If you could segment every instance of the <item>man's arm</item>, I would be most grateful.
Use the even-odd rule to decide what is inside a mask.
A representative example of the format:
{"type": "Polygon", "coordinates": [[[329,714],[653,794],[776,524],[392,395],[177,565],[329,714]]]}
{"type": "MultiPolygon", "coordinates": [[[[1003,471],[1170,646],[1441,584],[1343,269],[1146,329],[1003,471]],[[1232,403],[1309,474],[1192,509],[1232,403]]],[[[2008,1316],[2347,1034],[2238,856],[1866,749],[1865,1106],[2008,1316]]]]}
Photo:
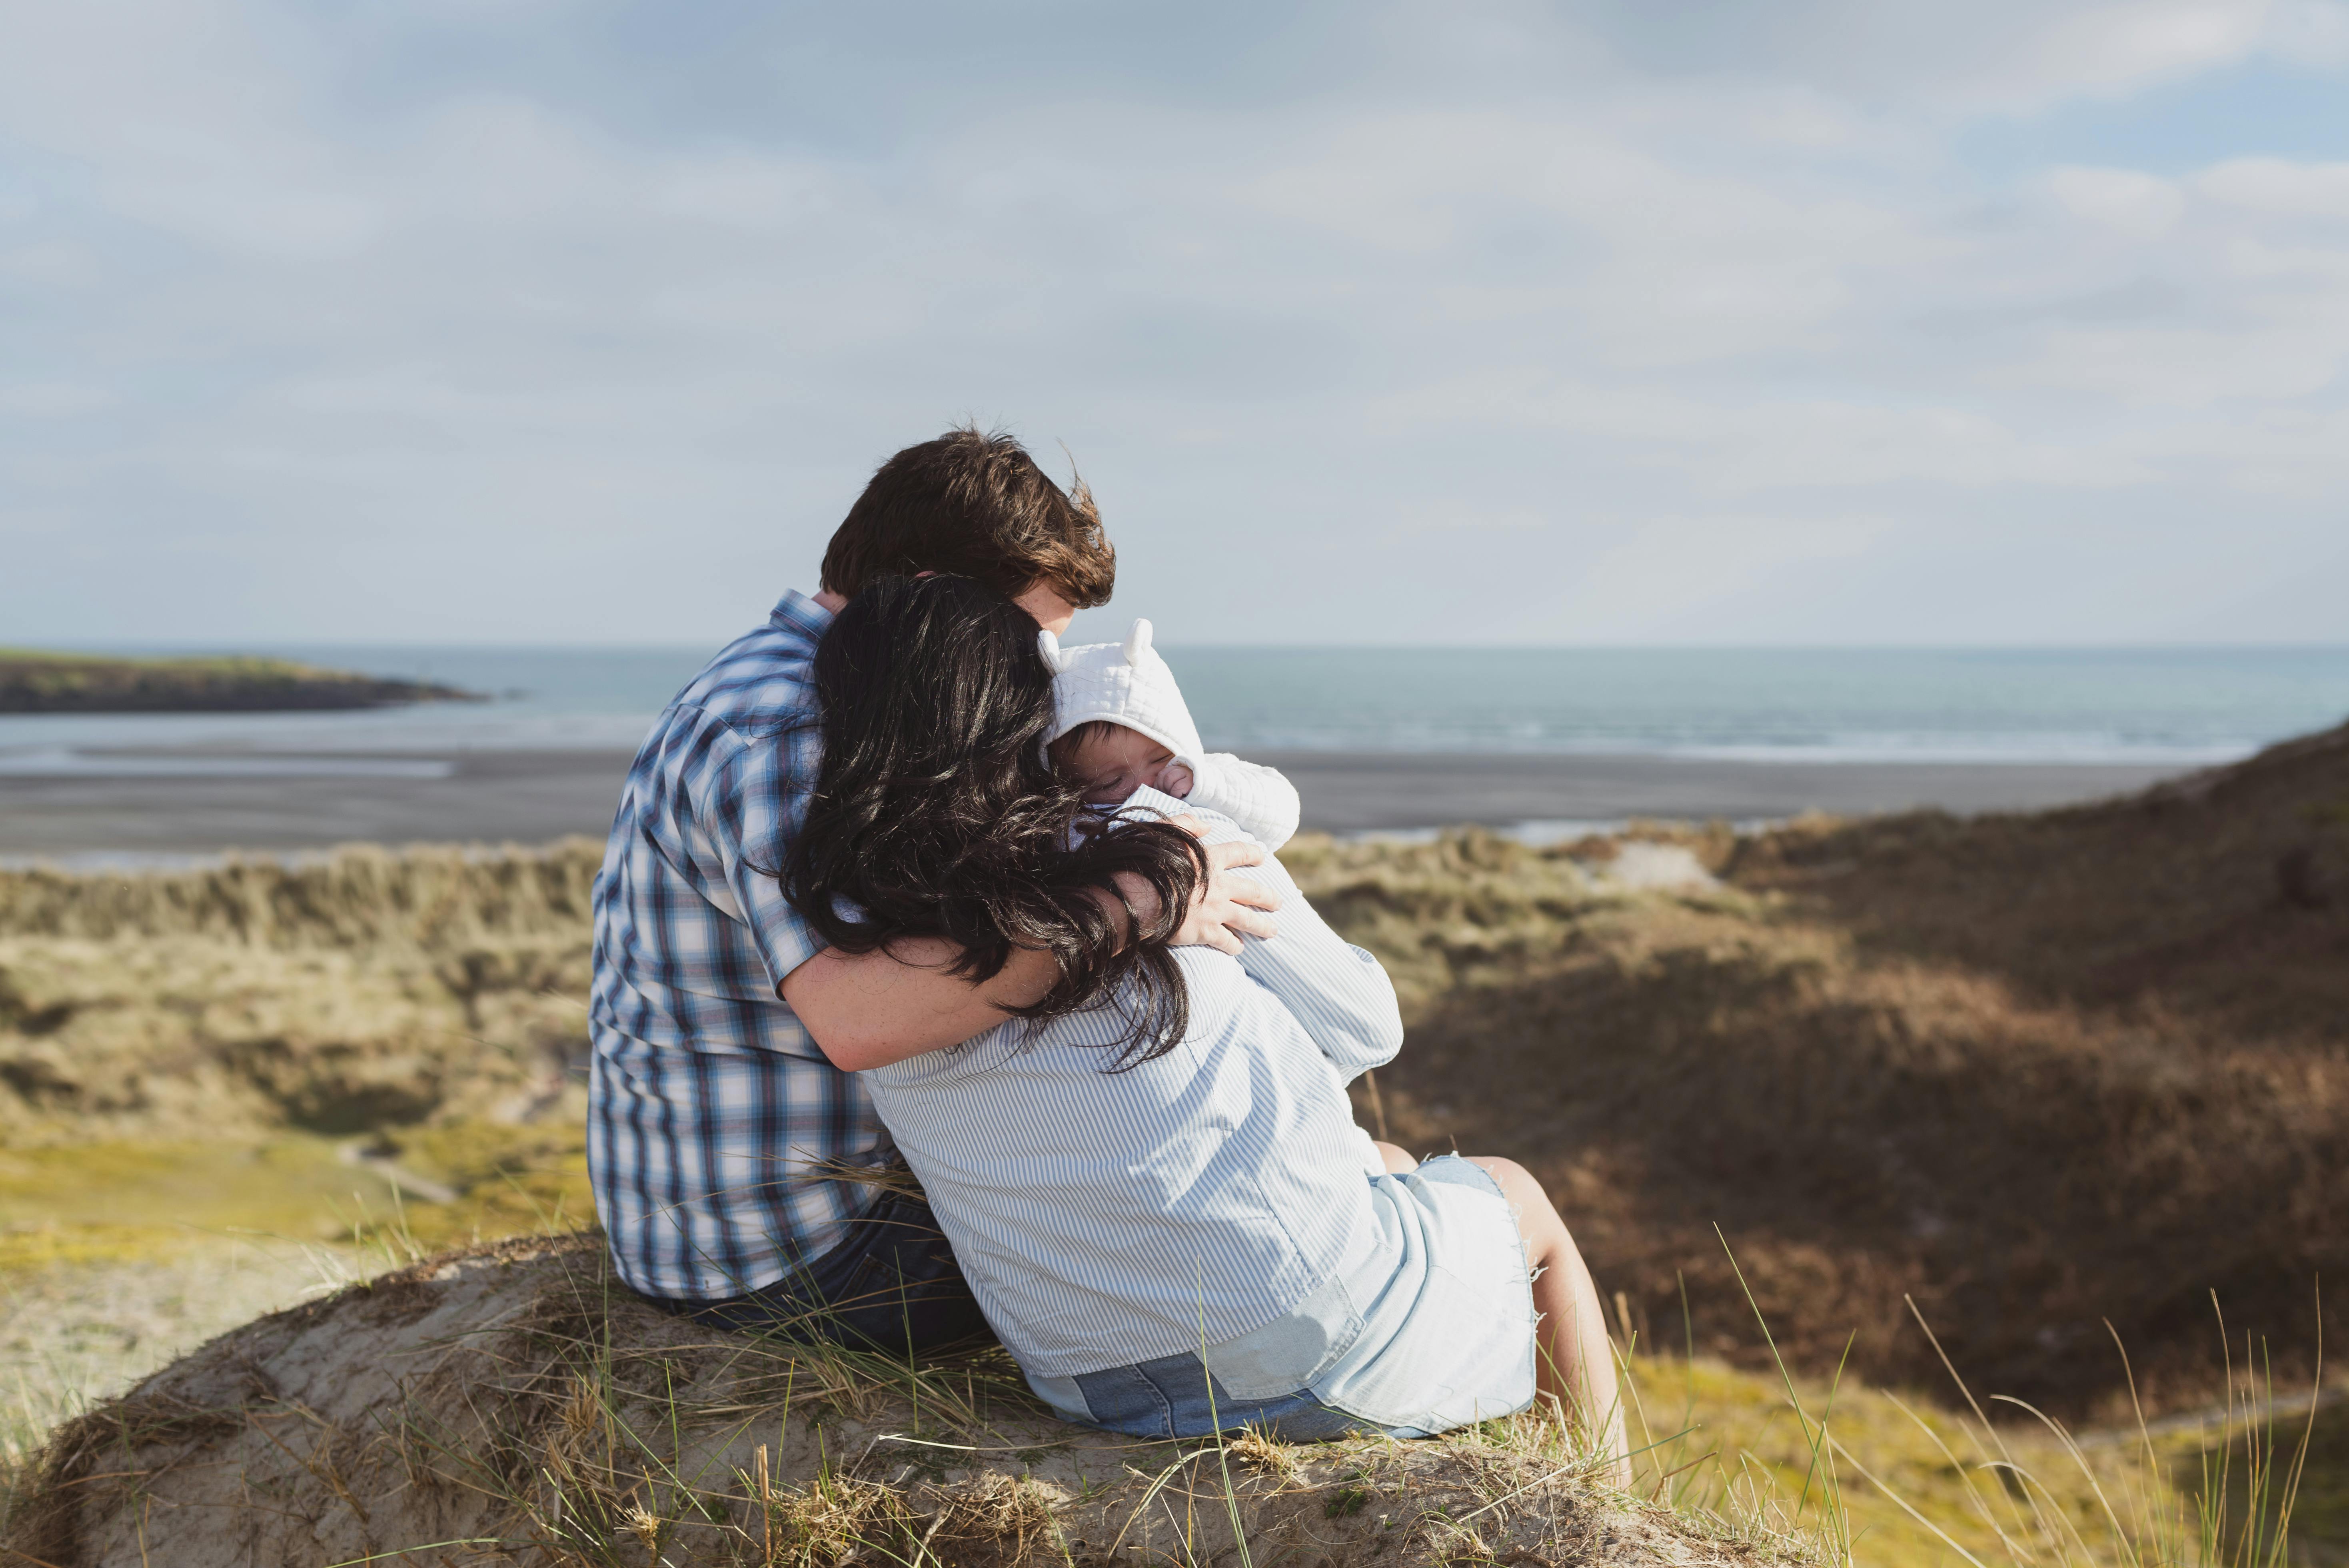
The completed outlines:
{"type": "MultiPolygon", "coordinates": [[[[1019,949],[993,979],[977,985],[950,973],[956,948],[943,939],[909,939],[885,951],[854,956],[826,948],[792,969],[777,989],[828,1059],[843,1072],[869,1069],[962,1043],[1004,1022],[1012,1009],[1031,1005],[1048,993],[1057,977],[1057,965],[1046,952],[1019,949]]],[[[1233,874],[1238,868],[1260,864],[1266,857],[1259,846],[1242,841],[1206,847],[1209,872],[1174,944],[1206,944],[1237,954],[1242,934],[1269,938],[1278,927],[1268,913],[1280,904],[1277,890],[1233,874]]],[[[1129,890],[1137,904],[1149,896],[1147,886],[1135,878],[1129,890]]]]}

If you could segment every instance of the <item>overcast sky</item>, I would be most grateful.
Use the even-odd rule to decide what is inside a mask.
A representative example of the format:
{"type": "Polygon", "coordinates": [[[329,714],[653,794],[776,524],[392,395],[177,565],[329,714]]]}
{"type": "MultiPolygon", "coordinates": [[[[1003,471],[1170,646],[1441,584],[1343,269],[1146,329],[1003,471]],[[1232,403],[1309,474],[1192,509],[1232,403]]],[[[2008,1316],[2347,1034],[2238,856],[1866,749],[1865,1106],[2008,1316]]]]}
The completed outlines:
{"type": "Polygon", "coordinates": [[[542,0],[0,0],[0,642],[718,642],[812,579],[823,541],[880,458],[967,417],[1011,428],[1060,473],[1074,454],[1122,550],[1116,615],[1151,614],[1164,643],[2123,643],[2349,641],[2349,5],[2309,0],[1594,0],[1588,4],[624,4],[542,0]]]}

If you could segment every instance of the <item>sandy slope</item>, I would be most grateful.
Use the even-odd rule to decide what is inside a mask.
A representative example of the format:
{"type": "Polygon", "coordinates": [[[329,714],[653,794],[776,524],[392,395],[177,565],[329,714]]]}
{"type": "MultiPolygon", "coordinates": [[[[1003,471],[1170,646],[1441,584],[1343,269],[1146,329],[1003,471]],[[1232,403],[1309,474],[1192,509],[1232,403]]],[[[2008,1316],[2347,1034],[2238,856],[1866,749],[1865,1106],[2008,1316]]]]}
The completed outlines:
{"type": "Polygon", "coordinates": [[[63,1430],[8,1545],[59,1568],[346,1563],[430,1547],[414,1562],[810,1563],[928,1556],[942,1563],[1218,1561],[1243,1531],[1254,1563],[1731,1563],[1763,1553],[1584,1484],[1538,1442],[1345,1443],[1308,1449],[1138,1443],[1053,1422],[1015,1388],[999,1350],[929,1368],[917,1387],[895,1369],[702,1330],[638,1305],[610,1280],[598,1241],[588,1237],[494,1246],[442,1257],[226,1335],[63,1430]]]}

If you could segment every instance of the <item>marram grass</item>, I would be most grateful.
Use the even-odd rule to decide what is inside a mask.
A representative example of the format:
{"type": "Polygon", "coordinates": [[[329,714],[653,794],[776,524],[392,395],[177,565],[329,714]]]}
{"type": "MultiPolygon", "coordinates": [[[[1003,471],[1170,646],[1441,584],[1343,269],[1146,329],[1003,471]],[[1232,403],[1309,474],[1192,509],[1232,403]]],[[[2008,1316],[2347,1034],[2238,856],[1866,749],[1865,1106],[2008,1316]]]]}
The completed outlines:
{"type": "MultiPolygon", "coordinates": [[[[1731,885],[1676,893],[1628,895],[1594,874],[1599,848],[1535,851],[1473,831],[1412,847],[1302,840],[1285,856],[1321,908],[1394,973],[1414,1033],[1381,1106],[1406,1142],[1528,1155],[1649,1346],[1682,1340],[1675,1271],[1692,1270],[1695,1357],[1632,1353],[1640,1493],[1698,1530],[1827,1561],[2259,1568],[2331,1560],[2349,1539],[2349,1432],[2333,1404],[2292,1405],[2314,1345],[2277,1336],[2292,1373],[2270,1376],[2261,1340],[2193,1317],[2131,1346],[2159,1364],[2138,1434],[2119,1354],[2089,1314],[2087,1343],[2053,1337],[2030,1269],[2010,1269],[2008,1295],[1953,1311],[1929,1297],[1948,1256],[2009,1255],[1970,1185],[1887,1162],[1920,1148],[1903,1107],[1930,1106],[1948,1129],[1992,1110],[2028,1134],[1985,1170],[2057,1198],[2016,1208],[2066,1260],[2126,1283],[2134,1238],[2112,1228],[2139,1177],[2162,1179],[2166,1264],[2227,1253],[2192,1228],[2203,1210],[2237,1215],[2226,1240],[2239,1249],[2276,1228],[2240,1200],[2256,1188],[2283,1217],[2322,1212],[2334,1095],[2308,1078],[2309,1053],[2265,1001],[2236,1025],[2216,1001],[2133,993],[2127,1010],[2054,985],[2051,937],[2021,960],[1893,929],[1886,910],[1901,877],[1929,882],[1949,932],[1971,932],[1952,901],[1996,895],[1961,827],[1923,822],[1863,840],[1815,825],[1758,848],[1722,833],[1682,836],[1731,885]],[[2076,1435],[1951,1382],[1898,1304],[1914,1290],[1968,1367],[1988,1335],[2006,1369],[2060,1354],[2076,1435]],[[1796,1372],[1783,1377],[1717,1251],[1668,1253],[1673,1225],[1757,1200],[1806,1222],[1783,1231],[1734,1218],[1728,1230],[1796,1372]],[[2127,1109],[2132,1147],[2110,1161],[2046,1119],[2071,1106],[2091,1122],[2127,1109]],[[2259,1140],[2172,1139],[2189,1103],[2264,1130],[2259,1140]],[[1861,918],[1805,890],[1851,888],[1877,852],[1890,857],[1861,918]],[[1609,1097],[1651,1111],[1643,1142],[1609,1097]],[[1847,1322],[1867,1331],[1839,1379],[1847,1322]]],[[[0,1169],[0,1272],[30,1315],[104,1274],[115,1296],[181,1297],[233,1249],[281,1243],[326,1261],[287,1292],[451,1243],[566,1227],[585,1216],[575,1094],[562,1070],[582,1048],[592,845],[544,851],[357,849],[290,867],[264,862],[145,877],[0,872],[0,1051],[9,1091],[0,1169]]],[[[109,1362],[17,1360],[21,1436],[186,1347],[145,1314],[138,1344],[109,1362]]],[[[2260,963],[2284,965],[2333,915],[2288,910],[2260,963]]],[[[1500,1422],[1467,1440],[1537,1459],[1541,1429],[1500,1422]]],[[[2065,873],[2064,919],[2087,921],[2086,873],[2065,873]]],[[[2317,1252],[2259,1265],[2304,1276],[2317,1252]]],[[[2324,996],[2337,982],[2314,970],[2291,983],[2324,996]]]]}

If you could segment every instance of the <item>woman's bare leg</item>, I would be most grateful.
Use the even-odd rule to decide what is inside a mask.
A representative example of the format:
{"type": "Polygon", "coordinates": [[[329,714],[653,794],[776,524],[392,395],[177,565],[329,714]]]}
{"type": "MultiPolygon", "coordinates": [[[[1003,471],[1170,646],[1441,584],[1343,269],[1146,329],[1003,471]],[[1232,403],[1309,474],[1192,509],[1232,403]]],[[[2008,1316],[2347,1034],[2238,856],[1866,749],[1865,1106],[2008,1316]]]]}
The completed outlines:
{"type": "Polygon", "coordinates": [[[1391,1143],[1373,1140],[1373,1145],[1385,1161],[1388,1173],[1394,1174],[1410,1173],[1417,1169],[1419,1161],[1399,1147],[1391,1143]]]}
{"type": "Polygon", "coordinates": [[[1533,1275],[1533,1300],[1542,1320],[1537,1336],[1537,1388],[1542,1395],[1561,1399],[1567,1413],[1615,1460],[1603,1477],[1619,1486],[1629,1486],[1630,1476],[1619,1390],[1601,1301],[1584,1261],[1565,1223],[1541,1187],[1523,1167],[1503,1158],[1470,1158],[1494,1178],[1516,1211],[1533,1275]]]}

